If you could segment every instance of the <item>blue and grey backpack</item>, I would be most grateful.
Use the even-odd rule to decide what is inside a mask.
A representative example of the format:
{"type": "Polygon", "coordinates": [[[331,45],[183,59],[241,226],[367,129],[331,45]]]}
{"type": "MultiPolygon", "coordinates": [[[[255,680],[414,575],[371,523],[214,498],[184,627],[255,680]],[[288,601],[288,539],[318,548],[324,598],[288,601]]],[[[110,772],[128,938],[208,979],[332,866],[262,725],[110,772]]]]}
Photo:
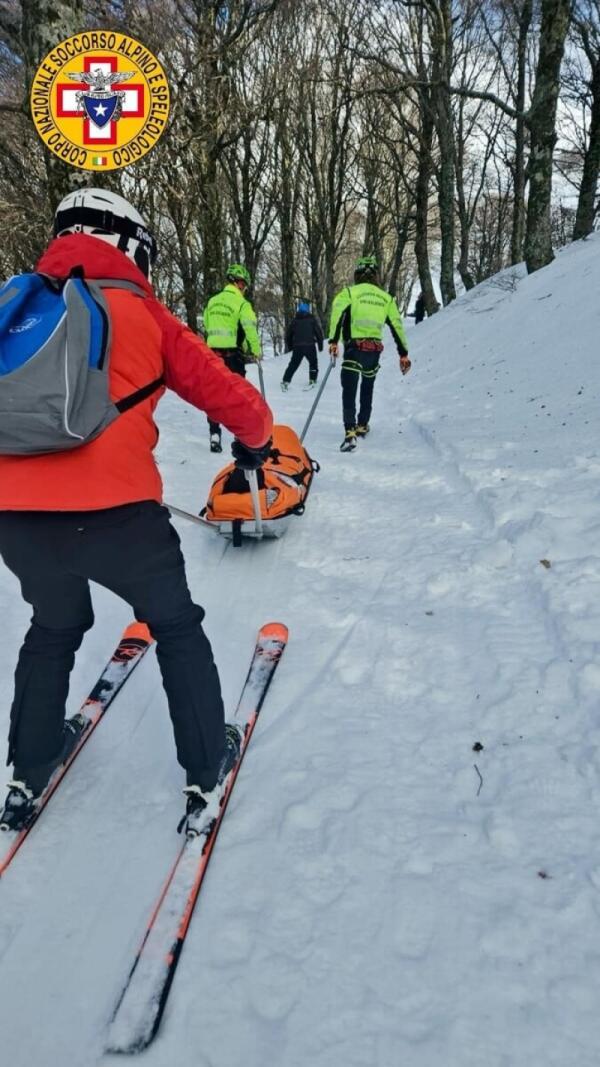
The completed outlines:
{"type": "Polygon", "coordinates": [[[147,398],[164,383],[161,377],[115,403],[111,401],[109,391],[109,370],[111,335],[110,315],[102,288],[126,288],[144,299],[145,291],[132,283],[113,279],[86,281],[80,268],[75,268],[67,280],[34,273],[13,277],[0,290],[0,454],[32,455],[77,448],[93,440],[121,414],[147,398]]]}

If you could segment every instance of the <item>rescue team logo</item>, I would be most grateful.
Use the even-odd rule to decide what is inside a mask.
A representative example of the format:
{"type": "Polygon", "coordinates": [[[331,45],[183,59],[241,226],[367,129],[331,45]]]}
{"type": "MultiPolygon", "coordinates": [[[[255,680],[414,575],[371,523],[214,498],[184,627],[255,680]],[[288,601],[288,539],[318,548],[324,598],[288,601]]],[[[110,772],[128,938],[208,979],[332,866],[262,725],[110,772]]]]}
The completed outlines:
{"type": "Polygon", "coordinates": [[[47,147],[69,165],[86,170],[102,171],[122,168],[138,161],[154,146],[166,128],[169,112],[169,86],[164,70],[155,56],[136,40],[120,33],[99,30],[77,34],[61,42],[46,57],[37,70],[31,89],[31,111],[36,130],[47,147]]]}

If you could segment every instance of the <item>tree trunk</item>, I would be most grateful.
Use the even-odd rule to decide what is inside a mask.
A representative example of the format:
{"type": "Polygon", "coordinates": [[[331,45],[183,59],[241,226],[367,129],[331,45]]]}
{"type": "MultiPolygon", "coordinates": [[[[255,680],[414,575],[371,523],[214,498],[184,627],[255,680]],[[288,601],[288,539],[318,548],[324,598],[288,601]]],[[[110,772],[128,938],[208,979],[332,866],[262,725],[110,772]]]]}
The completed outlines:
{"type": "Polygon", "coordinates": [[[201,25],[206,35],[205,39],[211,43],[212,49],[205,52],[202,61],[202,84],[199,114],[195,117],[197,129],[202,135],[197,144],[198,160],[202,180],[198,219],[202,245],[203,305],[222,287],[224,276],[223,265],[224,240],[222,221],[222,199],[220,189],[221,177],[219,165],[219,129],[222,96],[225,91],[226,76],[221,64],[215,37],[214,20],[211,10],[201,14],[201,25]]]}
{"type": "Polygon", "coordinates": [[[596,201],[600,171],[600,57],[594,66],[591,85],[592,91],[592,104],[588,146],[585,154],[583,171],[573,235],[573,239],[580,239],[593,232],[596,209],[596,201]]]}
{"type": "Polygon", "coordinates": [[[554,146],[556,142],[556,116],[560,82],[560,73],[566,38],[569,26],[571,10],[570,0],[542,0],[542,16],[539,51],[535,85],[529,119],[531,143],[528,167],[529,191],[525,245],[525,256],[528,272],[532,272],[550,263],[553,258],[551,234],[551,201],[554,146]]]}
{"type": "Polygon", "coordinates": [[[439,206],[441,237],[441,253],[440,282],[443,304],[446,305],[456,298],[454,275],[455,237],[454,201],[455,187],[455,152],[450,89],[453,55],[451,0],[439,0],[432,22],[432,43],[434,51],[434,77],[437,85],[434,91],[435,117],[440,153],[438,200],[439,206]]]}
{"type": "Polygon", "coordinates": [[[429,257],[428,223],[429,215],[429,191],[432,169],[432,148],[434,128],[429,103],[421,93],[421,126],[418,156],[418,170],[416,188],[415,211],[416,230],[415,237],[415,252],[421,289],[423,293],[427,315],[430,316],[440,309],[436,298],[432,281],[429,257]]]}
{"type": "Polygon", "coordinates": [[[461,207],[459,199],[460,240],[460,255],[458,265],[458,269],[463,283],[467,291],[473,288],[476,284],[470,269],[469,261],[470,245],[470,228],[464,204],[461,207]]]}
{"type": "Polygon", "coordinates": [[[459,110],[456,144],[456,181],[458,212],[460,231],[460,253],[458,268],[460,275],[466,290],[473,288],[475,283],[469,268],[470,234],[471,225],[464,186],[464,168],[465,164],[464,157],[464,100],[460,99],[458,106],[459,110]]]}
{"type": "Polygon", "coordinates": [[[398,290],[400,272],[405,249],[408,243],[410,223],[411,222],[409,210],[404,213],[402,224],[398,227],[397,234],[396,246],[392,263],[390,269],[387,290],[398,299],[399,295],[398,290]]]}
{"type": "Polygon", "coordinates": [[[306,243],[310,273],[311,285],[311,300],[313,312],[319,317],[325,332],[329,326],[326,312],[325,286],[322,274],[323,246],[322,230],[316,217],[315,208],[310,194],[307,190],[304,201],[304,217],[306,233],[306,243]]]}
{"type": "Polygon", "coordinates": [[[517,87],[515,105],[518,114],[515,127],[515,154],[513,174],[513,197],[514,201],[511,240],[511,265],[522,262],[525,230],[525,187],[526,183],[525,156],[527,129],[524,116],[526,99],[527,55],[528,36],[533,12],[533,0],[524,0],[519,19],[519,28],[517,46],[517,87]]]}
{"type": "Polygon", "coordinates": [[[327,321],[330,315],[335,293],[335,282],[334,277],[336,253],[336,246],[335,239],[332,235],[326,234],[324,242],[324,279],[325,297],[324,316],[327,321]]]}
{"type": "Polygon", "coordinates": [[[204,170],[204,180],[203,201],[200,208],[200,225],[203,259],[203,304],[222,287],[224,276],[221,200],[218,180],[219,176],[217,159],[214,151],[208,150],[204,170]]]}
{"type": "Polygon", "coordinates": [[[284,321],[284,326],[287,331],[294,313],[295,258],[295,223],[294,198],[291,181],[291,173],[288,159],[282,158],[281,164],[280,227],[281,278],[284,321]]]}
{"type": "Polygon", "coordinates": [[[365,240],[363,250],[364,255],[374,254],[381,268],[383,264],[383,252],[380,220],[376,204],[377,190],[375,176],[367,170],[365,175],[366,209],[366,219],[365,240]]]}
{"type": "Polygon", "coordinates": [[[189,248],[186,231],[183,226],[178,232],[179,257],[177,256],[183,291],[183,302],[185,307],[186,319],[187,324],[194,332],[198,332],[198,324],[200,309],[197,266],[189,248]]]}
{"type": "MultiPolygon", "coordinates": [[[[84,18],[84,0],[28,0],[22,3],[22,15],[21,34],[24,53],[28,96],[33,78],[39,65],[46,55],[61,41],[81,31],[84,18]]],[[[63,162],[48,149],[44,147],[44,161],[47,177],[47,194],[52,214],[64,196],[75,188],[93,185],[94,175],[90,172],[77,169],[63,162]]]]}

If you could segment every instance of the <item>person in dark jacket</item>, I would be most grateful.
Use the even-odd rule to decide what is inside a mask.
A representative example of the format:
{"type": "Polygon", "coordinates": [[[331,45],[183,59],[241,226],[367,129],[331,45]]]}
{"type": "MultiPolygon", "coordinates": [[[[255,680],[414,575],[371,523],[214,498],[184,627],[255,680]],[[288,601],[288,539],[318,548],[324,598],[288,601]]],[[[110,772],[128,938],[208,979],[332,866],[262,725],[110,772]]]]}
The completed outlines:
{"type": "Polygon", "coordinates": [[[286,351],[292,351],[292,356],[283,376],[281,387],[283,391],[287,390],[296,371],[305,356],[309,364],[309,388],[315,386],[318,378],[318,369],[317,346],[320,352],[323,348],[323,332],[320,324],[315,316],[311,314],[309,304],[305,301],[299,301],[297,312],[286,333],[286,351]]]}

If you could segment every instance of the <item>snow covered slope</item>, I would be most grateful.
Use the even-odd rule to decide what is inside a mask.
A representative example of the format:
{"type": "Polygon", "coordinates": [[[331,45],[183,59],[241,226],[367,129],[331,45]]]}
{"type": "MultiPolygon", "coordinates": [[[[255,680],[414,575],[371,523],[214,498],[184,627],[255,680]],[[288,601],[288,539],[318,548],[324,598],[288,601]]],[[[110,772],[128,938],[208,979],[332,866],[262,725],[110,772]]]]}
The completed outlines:
{"type": "MultiPolygon", "coordinates": [[[[402,380],[390,347],[376,386],[372,433],[354,455],[339,454],[341,402],[337,373],[331,376],[307,445],[322,465],[307,512],[280,541],[232,548],[210,532],[177,520],[194,595],[204,605],[229,704],[236,699],[259,622],[279,617],[290,627],[290,641],[237,784],[180,964],[161,1032],[143,1062],[156,1067],[179,1062],[214,1067],[598,1067],[600,1028],[596,989],[600,980],[600,524],[598,419],[600,334],[600,241],[596,238],[565,250],[551,267],[529,278],[507,271],[411,332],[412,375],[402,380]]],[[[0,1033],[10,1067],[85,1066],[123,1062],[102,1054],[105,1025],[176,843],[181,781],[156,664],[151,653],[128,683],[0,886],[0,1033]]],[[[161,404],[159,455],[168,501],[198,510],[221,457],[209,455],[204,417],[172,397],[161,404]]],[[[107,593],[96,590],[97,623],[78,656],[69,705],[74,710],[110,652],[128,611],[107,593]]],[[[5,732],[14,661],[28,616],[11,575],[0,573],[4,641],[0,646],[1,733],[5,732]]],[[[286,396],[278,390],[284,358],[265,363],[268,395],[280,419],[300,428],[314,396],[303,392],[304,366],[286,396]]]]}

